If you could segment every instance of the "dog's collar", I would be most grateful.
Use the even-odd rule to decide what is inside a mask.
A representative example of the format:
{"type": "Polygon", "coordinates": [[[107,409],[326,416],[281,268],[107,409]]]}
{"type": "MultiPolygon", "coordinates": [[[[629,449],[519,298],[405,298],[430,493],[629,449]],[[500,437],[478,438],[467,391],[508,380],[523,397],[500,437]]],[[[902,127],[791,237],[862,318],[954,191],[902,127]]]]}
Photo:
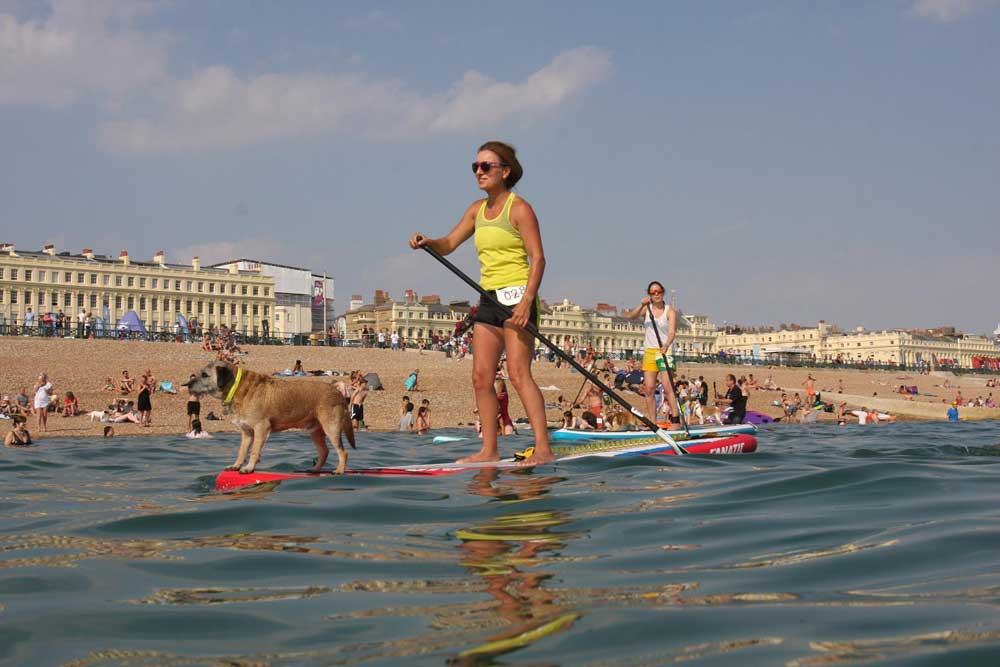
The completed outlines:
{"type": "Polygon", "coordinates": [[[224,405],[229,405],[233,400],[238,387],[241,381],[243,373],[243,368],[238,368],[236,373],[236,377],[234,382],[227,394],[226,398],[223,402],[224,405]]]}

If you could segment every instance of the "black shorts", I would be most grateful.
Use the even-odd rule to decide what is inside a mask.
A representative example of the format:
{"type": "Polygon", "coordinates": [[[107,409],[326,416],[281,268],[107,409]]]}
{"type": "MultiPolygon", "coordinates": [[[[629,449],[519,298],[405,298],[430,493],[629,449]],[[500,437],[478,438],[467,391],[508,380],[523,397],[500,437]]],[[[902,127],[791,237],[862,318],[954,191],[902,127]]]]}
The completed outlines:
{"type": "Polygon", "coordinates": [[[360,422],[364,421],[364,404],[351,404],[351,419],[360,422]]]}
{"type": "Polygon", "coordinates": [[[200,401],[187,401],[187,415],[196,417],[200,416],[200,401]]]}
{"type": "MultiPolygon", "coordinates": [[[[481,297],[477,313],[472,321],[503,328],[503,323],[510,317],[500,307],[492,302],[481,297]]],[[[529,319],[537,328],[539,319],[539,300],[537,296],[532,305],[529,317],[529,319]]],[[[495,299],[497,294],[495,290],[489,292],[495,299]]]]}

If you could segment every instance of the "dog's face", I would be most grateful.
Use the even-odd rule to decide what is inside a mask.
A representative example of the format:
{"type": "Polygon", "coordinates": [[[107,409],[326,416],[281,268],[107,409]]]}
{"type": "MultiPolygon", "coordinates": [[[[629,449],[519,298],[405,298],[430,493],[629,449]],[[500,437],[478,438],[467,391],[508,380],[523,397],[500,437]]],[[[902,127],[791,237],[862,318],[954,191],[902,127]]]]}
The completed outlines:
{"type": "Polygon", "coordinates": [[[196,395],[209,395],[219,399],[223,398],[223,389],[229,387],[235,379],[235,372],[232,366],[224,362],[216,361],[209,364],[195,374],[193,378],[183,385],[188,388],[189,392],[196,395]]]}

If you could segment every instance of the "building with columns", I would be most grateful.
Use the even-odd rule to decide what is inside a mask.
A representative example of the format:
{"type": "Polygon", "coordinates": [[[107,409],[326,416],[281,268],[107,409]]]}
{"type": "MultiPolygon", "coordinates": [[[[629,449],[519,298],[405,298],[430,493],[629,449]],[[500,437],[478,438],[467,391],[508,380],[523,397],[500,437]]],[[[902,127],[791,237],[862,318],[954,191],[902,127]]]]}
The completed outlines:
{"type": "Polygon", "coordinates": [[[794,356],[806,357],[820,362],[902,364],[911,367],[946,367],[973,368],[973,357],[988,358],[1000,357],[1000,348],[995,341],[985,337],[959,333],[951,329],[924,331],[893,330],[841,332],[833,329],[821,320],[817,327],[763,332],[735,333],[718,332],[718,349],[724,353],[763,359],[778,359],[794,356]]]}
{"type": "MultiPolygon", "coordinates": [[[[363,331],[388,333],[395,332],[405,339],[428,339],[432,336],[450,337],[456,323],[465,318],[471,308],[468,301],[458,301],[445,305],[435,296],[427,296],[419,300],[413,290],[407,290],[402,301],[393,301],[384,290],[376,290],[375,303],[352,309],[343,315],[343,335],[348,340],[360,340],[363,331]]],[[[614,309],[603,304],[601,310],[586,309],[565,299],[561,303],[550,305],[543,302],[538,330],[560,347],[567,341],[574,347],[592,345],[600,354],[638,353],[643,346],[644,330],[641,322],[627,320],[614,314],[614,309]]],[[[716,327],[704,316],[690,316],[679,314],[675,351],[686,354],[714,354],[716,327]]]]}
{"type": "MultiPolygon", "coordinates": [[[[910,367],[949,367],[972,368],[1000,362],[1000,344],[988,337],[960,334],[951,329],[924,331],[884,330],[843,332],[820,321],[815,328],[789,327],[778,330],[744,332],[720,329],[704,315],[688,315],[681,312],[678,316],[675,353],[682,356],[714,355],[722,353],[777,363],[798,359],[820,362],[903,364],[910,367]]],[[[365,327],[372,333],[394,331],[406,339],[428,339],[431,335],[448,336],[457,322],[469,312],[469,303],[465,301],[442,305],[435,296],[418,300],[413,290],[407,290],[403,301],[393,301],[385,291],[377,289],[375,303],[353,308],[342,316],[344,324],[342,335],[349,340],[359,340],[365,327]]],[[[542,303],[539,332],[561,347],[567,341],[574,347],[591,345],[601,354],[622,355],[639,352],[643,346],[644,330],[641,321],[626,320],[616,315],[614,307],[604,304],[590,310],[566,300],[554,304],[542,303]]]]}
{"type": "Polygon", "coordinates": [[[42,313],[63,311],[74,322],[81,309],[113,326],[127,311],[135,311],[149,330],[170,330],[180,314],[205,326],[225,326],[246,333],[254,333],[262,319],[273,315],[275,300],[274,279],[256,272],[202,267],[198,257],[193,257],[190,264],[170,264],[161,250],[149,261],[137,261],[125,249],[116,257],[94,253],[89,247],[78,254],[57,251],[53,245],[47,245],[40,251],[17,250],[10,242],[0,245],[0,316],[5,324],[22,324],[29,306],[40,319],[42,313]]]}
{"type": "MultiPolygon", "coordinates": [[[[544,306],[540,315],[540,332],[559,346],[568,340],[576,346],[592,345],[598,353],[607,354],[638,353],[644,346],[644,327],[641,321],[628,320],[617,316],[614,308],[600,303],[597,309],[587,309],[564,299],[561,303],[544,306]]],[[[716,341],[716,327],[703,315],[689,315],[678,313],[674,349],[677,354],[693,355],[714,353],[716,341]]]]}

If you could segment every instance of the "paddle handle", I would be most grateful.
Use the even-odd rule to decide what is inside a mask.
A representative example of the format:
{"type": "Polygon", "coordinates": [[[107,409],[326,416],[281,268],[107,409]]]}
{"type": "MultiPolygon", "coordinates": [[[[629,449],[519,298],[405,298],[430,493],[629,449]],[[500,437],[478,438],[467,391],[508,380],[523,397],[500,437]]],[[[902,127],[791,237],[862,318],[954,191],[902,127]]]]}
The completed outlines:
{"type": "MultiPolygon", "coordinates": [[[[644,415],[618,395],[598,378],[588,371],[579,363],[540,333],[534,323],[529,321],[525,328],[530,333],[540,342],[609,395],[614,400],[631,413],[648,428],[657,432],[661,430],[655,422],[644,415]]],[[[502,304],[491,294],[428,244],[421,247],[457,276],[508,317],[512,315],[512,309],[502,304]]],[[[684,451],[678,446],[676,448],[684,451]]]]}

